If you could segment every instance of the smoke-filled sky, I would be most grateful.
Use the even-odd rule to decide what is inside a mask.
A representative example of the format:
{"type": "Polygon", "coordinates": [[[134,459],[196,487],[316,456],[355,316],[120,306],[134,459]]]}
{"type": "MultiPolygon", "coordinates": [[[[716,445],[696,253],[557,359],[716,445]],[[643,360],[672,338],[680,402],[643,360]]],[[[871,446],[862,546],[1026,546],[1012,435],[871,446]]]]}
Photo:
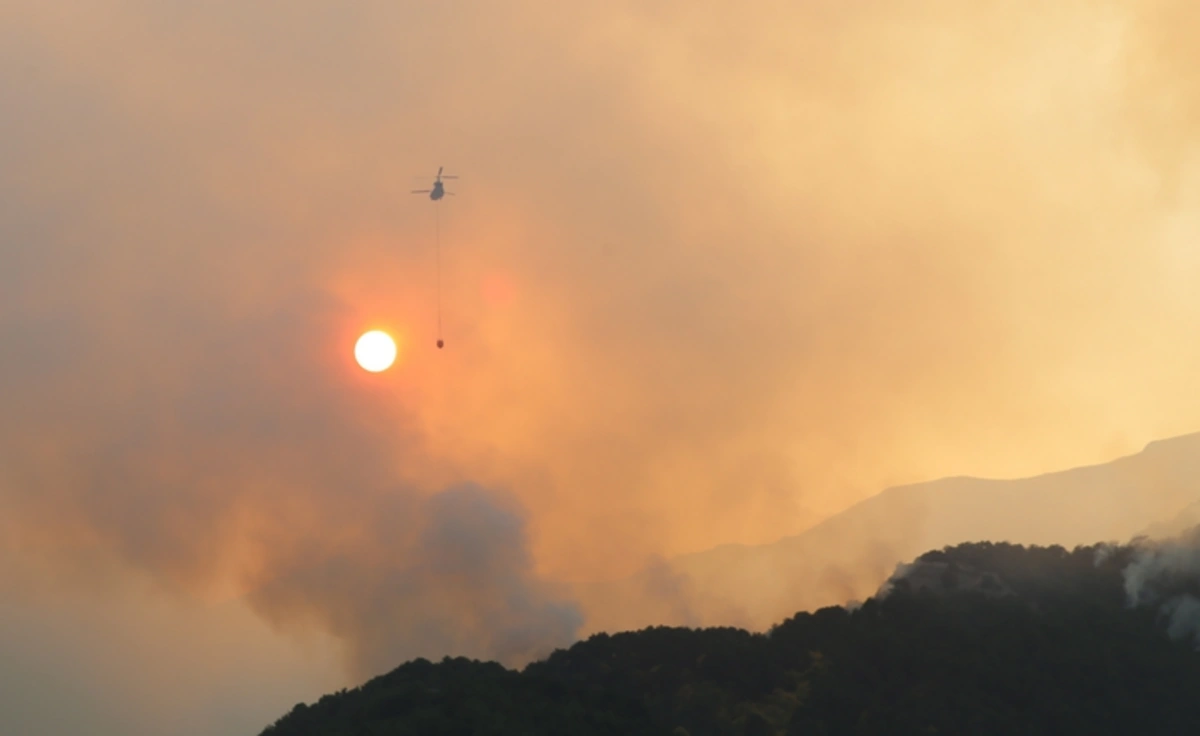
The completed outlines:
{"type": "MultiPolygon", "coordinates": [[[[1150,440],[1200,429],[1200,183],[1195,133],[1200,127],[1200,72],[1192,51],[1200,9],[1186,0],[1068,2],[911,0],[732,3],[638,2],[575,3],[370,0],[170,3],[147,0],[0,0],[0,544],[7,580],[43,579],[105,599],[102,569],[146,579],[158,595],[208,606],[237,600],[276,631],[316,631],[340,641],[355,678],[449,649],[513,658],[571,637],[586,616],[554,583],[624,576],[654,560],[730,542],[762,543],[795,533],[888,485],[960,473],[1006,478],[1113,458],[1150,440]],[[441,165],[461,176],[440,208],[444,350],[436,349],[434,204],[416,195],[441,165]],[[376,326],[401,338],[394,369],[372,376],[353,365],[353,339],[376,326]]],[[[15,602],[29,586],[4,583],[15,602]]]]}

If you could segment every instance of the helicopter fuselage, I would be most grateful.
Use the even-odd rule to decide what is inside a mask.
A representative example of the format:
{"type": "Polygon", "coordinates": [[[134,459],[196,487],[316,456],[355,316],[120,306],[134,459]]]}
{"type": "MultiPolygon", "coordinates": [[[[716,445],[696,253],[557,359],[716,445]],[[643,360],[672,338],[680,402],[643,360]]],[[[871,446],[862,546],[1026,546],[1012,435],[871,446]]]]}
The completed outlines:
{"type": "Polygon", "coordinates": [[[444,196],[444,189],[441,181],[436,181],[433,185],[433,187],[429,195],[431,200],[437,201],[444,196]]]}

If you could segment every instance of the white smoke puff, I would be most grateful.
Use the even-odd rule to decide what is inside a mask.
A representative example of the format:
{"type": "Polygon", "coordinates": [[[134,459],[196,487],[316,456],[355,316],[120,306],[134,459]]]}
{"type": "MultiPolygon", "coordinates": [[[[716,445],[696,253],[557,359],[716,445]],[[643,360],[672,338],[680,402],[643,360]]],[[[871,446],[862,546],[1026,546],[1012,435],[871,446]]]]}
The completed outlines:
{"type": "Polygon", "coordinates": [[[1178,640],[1190,635],[1193,639],[1196,648],[1200,650],[1200,600],[1190,595],[1177,596],[1164,603],[1160,610],[1162,614],[1169,617],[1168,634],[1173,640],[1178,640]]]}
{"type": "Polygon", "coordinates": [[[1151,602],[1157,598],[1156,587],[1168,582],[1185,578],[1200,579],[1200,540],[1197,536],[1196,529],[1170,540],[1155,542],[1144,540],[1139,543],[1130,564],[1123,570],[1124,585],[1129,605],[1135,607],[1145,602],[1151,602]]]}
{"type": "Polygon", "coordinates": [[[1094,556],[1094,566],[1098,567],[1110,559],[1116,550],[1117,544],[1110,542],[1098,544],[1094,556]]]}
{"type": "Polygon", "coordinates": [[[877,591],[874,598],[878,600],[886,599],[894,590],[896,583],[907,578],[916,567],[914,563],[899,563],[892,574],[877,591]]]}

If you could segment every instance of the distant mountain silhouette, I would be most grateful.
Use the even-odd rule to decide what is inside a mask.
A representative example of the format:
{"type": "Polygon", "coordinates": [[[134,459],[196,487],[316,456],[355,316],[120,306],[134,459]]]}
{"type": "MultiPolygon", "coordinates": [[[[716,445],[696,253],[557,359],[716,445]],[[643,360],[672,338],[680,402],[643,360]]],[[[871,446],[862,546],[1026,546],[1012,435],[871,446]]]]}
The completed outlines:
{"type": "Polygon", "coordinates": [[[673,559],[624,580],[576,586],[577,594],[589,614],[587,632],[637,629],[650,625],[714,626],[729,625],[760,630],[798,610],[809,610],[868,597],[900,564],[928,550],[970,541],[1000,541],[1028,545],[1080,545],[1102,540],[1125,542],[1138,535],[1170,534],[1200,521],[1200,433],[1149,443],[1142,452],[1106,463],[1016,480],[992,480],[956,477],[888,489],[797,535],[761,546],[729,545],[673,559]]]}

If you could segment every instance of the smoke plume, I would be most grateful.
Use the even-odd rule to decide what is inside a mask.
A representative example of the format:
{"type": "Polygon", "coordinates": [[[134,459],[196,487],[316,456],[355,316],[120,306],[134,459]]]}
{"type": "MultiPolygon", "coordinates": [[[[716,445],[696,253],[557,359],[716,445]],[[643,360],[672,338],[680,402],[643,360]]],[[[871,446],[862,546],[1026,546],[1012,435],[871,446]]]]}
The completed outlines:
{"type": "Polygon", "coordinates": [[[408,417],[381,401],[391,391],[352,371],[341,352],[312,350],[313,343],[338,344],[349,318],[338,299],[317,292],[229,323],[198,311],[182,321],[176,312],[140,322],[139,335],[124,348],[141,354],[135,364],[93,362],[91,379],[106,389],[96,393],[91,382],[68,385],[40,367],[59,339],[50,332],[18,332],[11,318],[0,321],[0,338],[14,348],[3,367],[25,377],[18,392],[11,383],[3,397],[9,409],[25,409],[26,422],[4,434],[0,461],[9,482],[4,499],[23,521],[8,540],[58,559],[58,574],[86,573],[88,559],[106,555],[151,574],[168,590],[190,594],[247,595],[253,607],[285,630],[307,620],[343,640],[355,676],[371,675],[412,657],[459,654],[519,664],[572,641],[582,614],[538,581],[529,550],[525,513],[518,500],[478,485],[458,483],[438,492],[434,472],[423,475],[423,445],[408,417]],[[65,530],[74,530],[72,545],[49,543],[65,530]]]}
{"type": "Polygon", "coordinates": [[[254,590],[250,600],[264,613],[285,623],[299,612],[307,612],[317,623],[350,643],[355,674],[377,673],[415,656],[437,659],[449,653],[498,660],[515,667],[547,654],[554,647],[570,645],[583,621],[581,612],[571,602],[559,598],[533,575],[521,515],[481,488],[464,484],[436,494],[414,508],[397,509],[398,515],[415,511],[422,524],[410,536],[404,523],[384,513],[352,541],[338,546],[317,541],[270,565],[271,577],[254,590]]]}
{"type": "MultiPolygon", "coordinates": [[[[1195,3],[1182,0],[763,2],[751,13],[733,4],[682,2],[514,3],[297,0],[265,3],[77,0],[69,12],[41,0],[0,2],[0,530],[20,565],[82,586],[101,559],[145,573],[171,594],[251,598],[281,628],[306,619],[339,632],[359,669],[440,646],[517,659],[569,637],[579,615],[544,580],[614,580],[656,560],[730,544],[761,544],[799,532],[887,486],[961,473],[1005,478],[1107,459],[1157,438],[1194,430],[1200,406],[1197,114],[1195,3]],[[350,363],[354,337],[369,327],[389,327],[403,343],[395,369],[369,377],[350,363]],[[442,213],[442,281],[435,276],[433,204],[408,192],[442,166],[463,177],[442,213]],[[447,350],[433,349],[437,289],[441,289],[447,350]]],[[[698,613],[707,591],[676,584],[656,606],[682,618],[698,613]]],[[[870,553],[827,582],[849,587],[879,573],[870,553]]],[[[888,518],[887,540],[912,538],[912,518],[888,518]]]]}
{"type": "Polygon", "coordinates": [[[1145,606],[1157,606],[1161,615],[1168,619],[1168,634],[1175,639],[1192,636],[1200,649],[1200,599],[1196,594],[1200,588],[1200,526],[1172,538],[1157,540],[1143,539],[1135,540],[1132,559],[1122,572],[1128,604],[1132,607],[1145,606]]]}

